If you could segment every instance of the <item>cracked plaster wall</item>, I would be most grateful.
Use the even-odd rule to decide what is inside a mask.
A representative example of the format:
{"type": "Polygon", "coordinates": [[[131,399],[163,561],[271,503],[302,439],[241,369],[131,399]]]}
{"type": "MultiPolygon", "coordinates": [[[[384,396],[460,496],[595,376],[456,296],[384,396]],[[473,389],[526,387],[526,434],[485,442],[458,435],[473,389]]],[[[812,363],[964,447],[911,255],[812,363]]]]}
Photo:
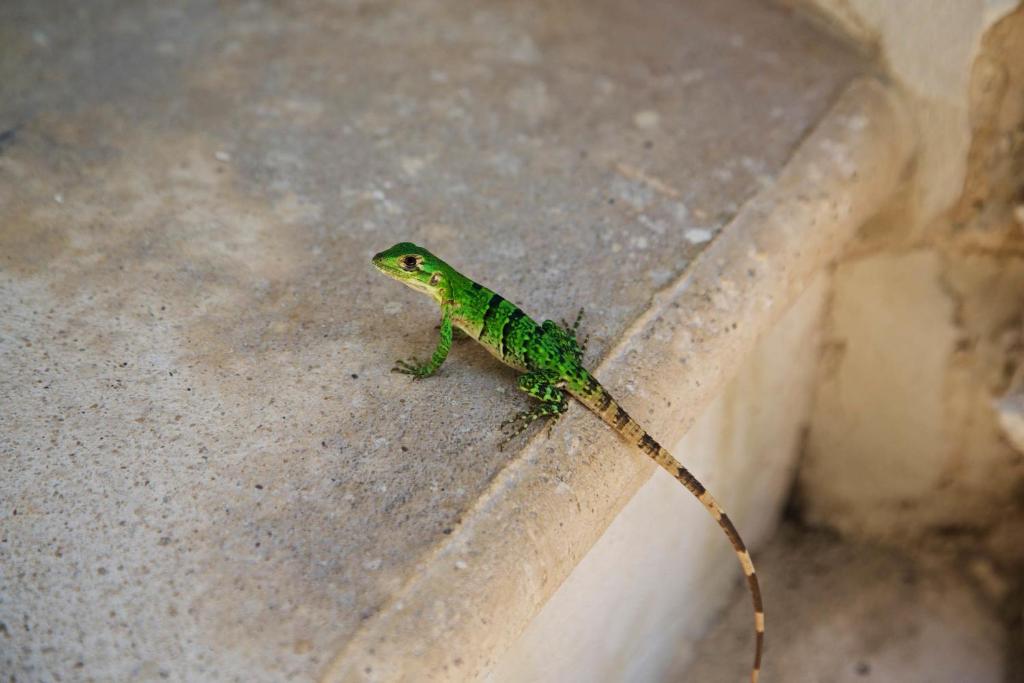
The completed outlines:
{"type": "Polygon", "coordinates": [[[1012,412],[1024,362],[1024,71],[1024,6],[999,19],[1010,6],[1004,2],[942,3],[889,5],[885,3],[821,0],[815,3],[860,41],[874,41],[890,73],[905,87],[918,107],[918,164],[899,201],[869,223],[835,270],[817,391],[805,457],[799,480],[803,510],[807,520],[853,534],[885,539],[906,538],[928,531],[981,533],[996,556],[1016,563],[1023,559],[1019,547],[1006,540],[1024,532],[1024,457],[1003,425],[1020,417],[1012,412]],[[951,46],[941,54],[924,48],[930,43],[951,46]],[[955,120],[942,121],[955,110],[955,120]]]}

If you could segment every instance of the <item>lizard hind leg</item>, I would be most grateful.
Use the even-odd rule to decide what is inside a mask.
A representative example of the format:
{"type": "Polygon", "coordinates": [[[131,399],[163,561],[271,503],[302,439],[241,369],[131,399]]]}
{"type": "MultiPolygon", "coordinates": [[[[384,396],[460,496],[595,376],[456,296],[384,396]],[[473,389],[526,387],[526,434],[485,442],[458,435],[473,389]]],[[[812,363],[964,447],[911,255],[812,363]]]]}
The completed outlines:
{"type": "Polygon", "coordinates": [[[568,322],[563,319],[561,322],[561,326],[564,337],[577,361],[582,361],[584,355],[589,341],[589,333],[585,336],[582,342],[579,343],[578,332],[584,313],[584,308],[580,307],[574,323],[570,326],[568,322]]]}
{"type": "Polygon", "coordinates": [[[558,375],[548,372],[530,372],[520,376],[518,380],[518,388],[542,402],[530,409],[521,412],[502,423],[500,427],[506,434],[505,438],[499,443],[499,449],[527,429],[537,419],[552,417],[556,420],[568,408],[568,401],[565,392],[557,386],[558,375]]]}
{"type": "Polygon", "coordinates": [[[581,307],[573,324],[570,326],[566,320],[562,319],[561,322],[561,326],[566,333],[575,338],[582,319],[584,315],[584,308],[581,307]]]}

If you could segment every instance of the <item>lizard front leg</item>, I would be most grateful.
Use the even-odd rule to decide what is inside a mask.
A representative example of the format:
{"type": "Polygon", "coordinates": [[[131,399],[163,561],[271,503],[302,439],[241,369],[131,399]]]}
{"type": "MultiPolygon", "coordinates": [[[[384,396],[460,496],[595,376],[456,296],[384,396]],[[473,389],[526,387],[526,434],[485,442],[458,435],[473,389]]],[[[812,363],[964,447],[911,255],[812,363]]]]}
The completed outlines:
{"type": "Polygon", "coordinates": [[[518,379],[518,388],[542,402],[531,409],[523,411],[502,423],[500,427],[503,431],[508,427],[507,437],[500,442],[499,448],[517,436],[536,420],[542,418],[553,417],[557,419],[568,408],[568,402],[565,392],[555,384],[560,379],[557,373],[537,371],[521,375],[518,379]]]}
{"type": "Polygon", "coordinates": [[[451,309],[446,305],[442,310],[442,317],[439,328],[440,336],[438,344],[428,362],[420,363],[415,359],[411,359],[407,362],[400,360],[396,362],[397,366],[392,368],[392,372],[412,375],[416,380],[433,375],[443,363],[446,358],[451,345],[453,331],[451,313],[451,309]]]}

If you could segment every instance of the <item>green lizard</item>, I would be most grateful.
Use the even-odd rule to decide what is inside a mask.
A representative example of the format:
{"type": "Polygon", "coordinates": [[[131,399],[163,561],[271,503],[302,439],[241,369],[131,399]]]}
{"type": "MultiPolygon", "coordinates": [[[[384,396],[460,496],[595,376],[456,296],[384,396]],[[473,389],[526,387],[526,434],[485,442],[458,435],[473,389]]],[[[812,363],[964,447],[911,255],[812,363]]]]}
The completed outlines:
{"type": "Polygon", "coordinates": [[[480,343],[496,358],[522,372],[518,379],[518,387],[541,402],[533,408],[522,412],[502,424],[502,429],[509,428],[508,440],[520,433],[535,420],[549,417],[556,420],[568,408],[568,395],[574,397],[632,444],[636,445],[698,498],[724,531],[740,561],[754,604],[756,645],[751,680],[757,682],[763,649],[764,615],[759,584],[749,553],[732,522],[698,480],[636,422],[626,412],[582,364],[583,350],[576,337],[580,316],[573,326],[559,326],[549,319],[538,325],[518,307],[494,292],[464,276],[422,247],[404,241],[372,257],[372,264],[384,274],[432,297],[441,308],[440,341],[427,363],[399,361],[393,370],[420,379],[434,374],[447,357],[455,327],[480,343]]]}

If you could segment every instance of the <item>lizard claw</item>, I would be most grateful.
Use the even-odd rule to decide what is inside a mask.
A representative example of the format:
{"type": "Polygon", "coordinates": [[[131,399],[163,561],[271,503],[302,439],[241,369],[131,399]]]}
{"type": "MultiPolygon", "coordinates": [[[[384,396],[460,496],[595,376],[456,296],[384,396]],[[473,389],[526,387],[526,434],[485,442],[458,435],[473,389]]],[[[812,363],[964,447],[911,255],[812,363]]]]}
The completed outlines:
{"type": "Polygon", "coordinates": [[[409,361],[400,360],[396,361],[396,367],[391,368],[391,372],[410,375],[414,380],[423,378],[432,374],[427,366],[418,362],[416,358],[410,358],[409,361]]]}
{"type": "Polygon", "coordinates": [[[498,444],[499,451],[503,451],[504,446],[521,434],[527,427],[530,421],[526,421],[516,427],[515,424],[521,417],[521,415],[507,421],[501,425],[500,430],[505,437],[498,444]],[[506,427],[514,427],[515,428],[506,429],[506,427]]]}
{"type": "Polygon", "coordinates": [[[503,432],[508,428],[515,427],[520,422],[526,420],[532,416],[532,411],[528,410],[525,410],[502,422],[499,426],[499,430],[503,432]]]}

